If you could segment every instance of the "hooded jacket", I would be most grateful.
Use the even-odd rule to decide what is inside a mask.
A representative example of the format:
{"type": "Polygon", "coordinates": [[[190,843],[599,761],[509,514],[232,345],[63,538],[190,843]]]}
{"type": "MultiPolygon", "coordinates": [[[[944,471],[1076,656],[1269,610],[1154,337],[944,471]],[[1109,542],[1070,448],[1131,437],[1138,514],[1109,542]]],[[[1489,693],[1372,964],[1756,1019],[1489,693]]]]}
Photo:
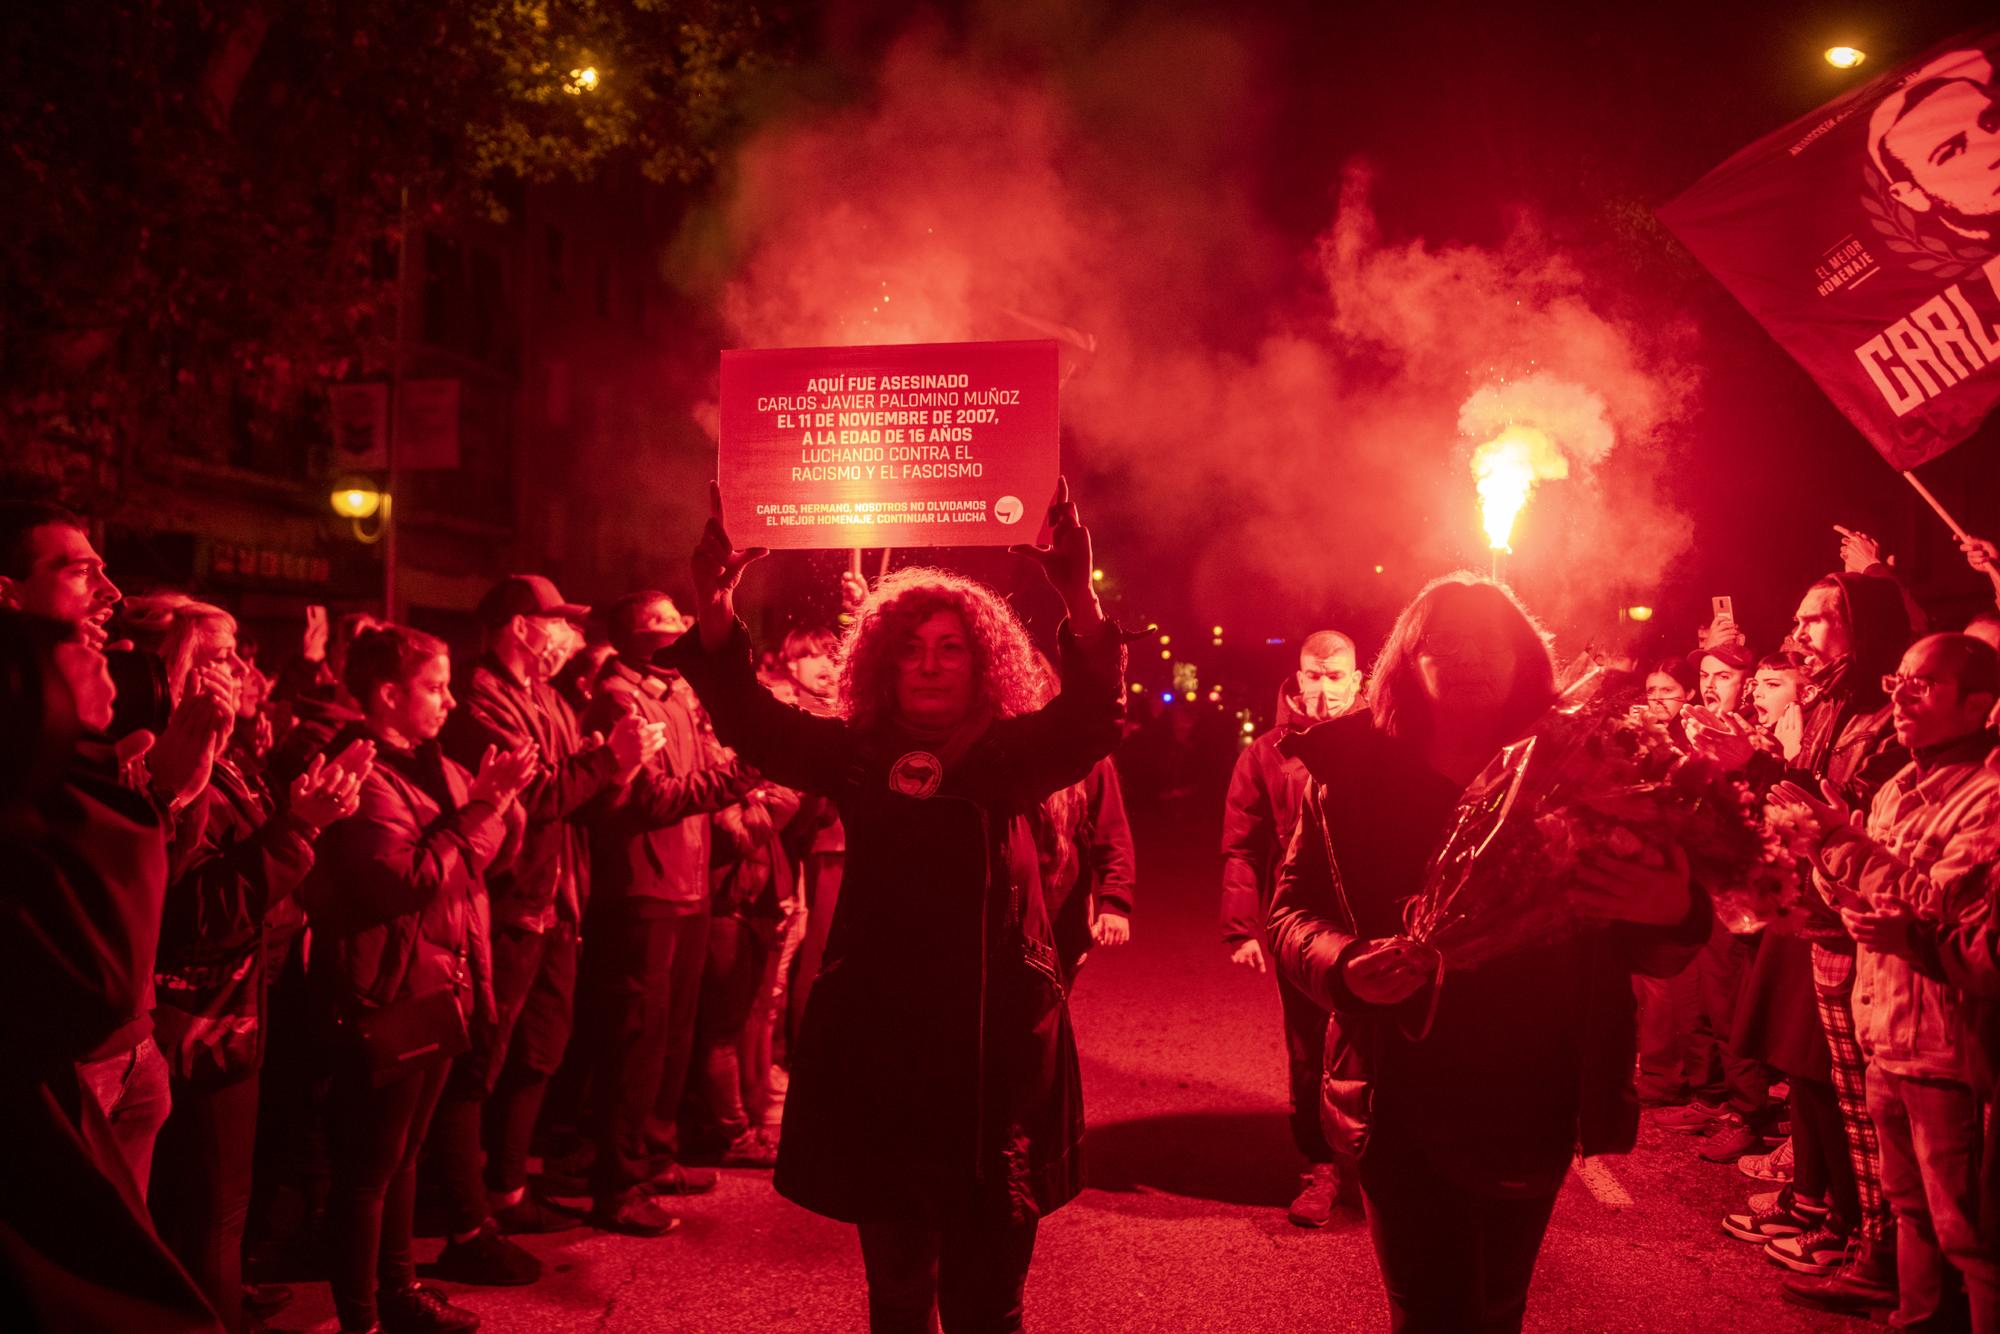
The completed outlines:
{"type": "Polygon", "coordinates": [[[1345,961],[1372,938],[1401,934],[1403,903],[1421,890],[1428,862],[1445,836],[1461,792],[1413,748],[1384,735],[1366,712],[1344,716],[1293,736],[1285,747],[1312,775],[1300,821],[1280,873],[1267,931],[1282,975],[1333,1013],[1327,1032],[1321,1104],[1322,1123],[1335,1150],[1358,1159],[1377,1132],[1415,1149],[1469,1189],[1502,1193],[1554,1191],[1574,1153],[1627,1152],[1636,1140],[1639,1108],[1633,1084],[1636,1038],[1633,972],[1669,977],[1690,962],[1710,933],[1714,909],[1697,885],[1683,921],[1664,929],[1617,922],[1446,976],[1434,997],[1427,988],[1394,1007],[1374,1006],[1351,994],[1344,981],[1345,961]],[[1422,1041],[1410,1037],[1434,1001],[1435,1015],[1422,1041]]]}
{"type": "Polygon", "coordinates": [[[1040,877],[1040,858],[1028,814],[1052,792],[1082,780],[1118,741],[1123,703],[1121,639],[1110,625],[1086,642],[1061,633],[1061,693],[1047,706],[940,745],[888,724],[863,730],[840,718],[817,717],[775,699],[756,679],[748,636],[739,622],[729,643],[710,653],[691,632],[655,660],[684,674],[712,718],[718,737],[773,781],[834,799],[846,832],[846,860],[837,913],[795,1044],[774,1185],[782,1195],[815,1212],[847,1222],[906,1221],[971,1210],[1023,1221],[1051,1212],[1080,1191],[1083,1123],[1079,1066],[1040,877]]]}
{"type": "Polygon", "coordinates": [[[1806,711],[1795,777],[1811,792],[1822,778],[1835,784],[1852,806],[1865,809],[1870,794],[1907,762],[1908,754],[1893,740],[1888,701],[1880,689],[1880,677],[1894,672],[1913,637],[1900,585],[1882,576],[1841,572],[1833,575],[1853,646],[1850,656],[1816,674],[1811,683],[1817,693],[1806,711]]]}
{"type": "Polygon", "coordinates": [[[1280,752],[1281,742],[1314,723],[1305,713],[1294,679],[1290,678],[1278,691],[1276,726],[1256,738],[1238,757],[1231,778],[1224,811],[1221,935],[1231,945],[1262,935],[1276,881],[1277,872],[1298,817],[1309,777],[1304,763],[1280,752]]]}

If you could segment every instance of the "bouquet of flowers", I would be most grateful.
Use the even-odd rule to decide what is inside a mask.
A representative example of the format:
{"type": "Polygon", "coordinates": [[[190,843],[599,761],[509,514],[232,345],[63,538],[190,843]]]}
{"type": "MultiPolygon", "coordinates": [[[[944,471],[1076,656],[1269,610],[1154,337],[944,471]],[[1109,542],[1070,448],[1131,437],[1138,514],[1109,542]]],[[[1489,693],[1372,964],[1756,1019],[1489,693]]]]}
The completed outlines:
{"type": "Polygon", "coordinates": [[[1700,755],[1686,754],[1668,737],[1665,724],[1607,687],[1603,670],[1593,669],[1569,688],[1534,732],[1505,748],[1467,788],[1419,894],[1404,905],[1408,937],[1438,952],[1442,968],[1470,969],[1520,949],[1561,939],[1584,925],[1569,903],[1570,878],[1586,851],[1663,866],[1669,844],[1685,853],[1693,880],[1708,889],[1726,923],[1741,931],[1770,919],[1796,891],[1789,855],[1764,830],[1759,804],[1747,784],[1700,755]]]}

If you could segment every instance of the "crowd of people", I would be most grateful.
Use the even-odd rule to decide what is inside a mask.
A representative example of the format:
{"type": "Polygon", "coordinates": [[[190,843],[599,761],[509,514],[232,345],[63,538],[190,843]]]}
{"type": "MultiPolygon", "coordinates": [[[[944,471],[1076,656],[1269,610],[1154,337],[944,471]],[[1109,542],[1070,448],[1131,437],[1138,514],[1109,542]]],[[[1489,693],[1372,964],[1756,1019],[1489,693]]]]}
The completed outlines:
{"type": "Polygon", "coordinates": [[[1615,917],[1631,995],[1591,994],[1602,960],[1564,959],[1561,946],[1525,952],[1444,984],[1407,957],[1399,906],[1415,892],[1459,790],[1555,698],[1556,664],[1529,615],[1499,586],[1463,576],[1438,581],[1404,613],[1363,691],[1353,643],[1333,630],[1308,638],[1277,723],[1239,757],[1228,799],[1221,926],[1233,962],[1277,975],[1290,1071],[1293,1135],[1307,1163],[1290,1221],[1324,1227],[1342,1202],[1364,1200],[1399,1330],[1518,1328],[1536,1255],[1568,1154],[1630,1149],[1642,1107],[1711,1163],[1736,1163],[1752,1185],[1719,1226],[1775,1263],[1788,1302],[1920,1328],[2000,1329],[2000,1147],[1991,1113],[2000,1061],[2000,552],[1982,538],[1961,544],[1996,596],[1957,632],[1937,632],[1869,536],[1842,529],[1841,566],[1802,594],[1790,635],[1760,653],[1721,603],[1687,655],[1647,664],[1597,654],[1589,664],[1627,675],[1635,715],[1663,728],[1673,745],[1742,777],[1799,870],[1803,891],[1766,917],[1718,914],[1697,885],[1650,884],[1637,867],[1591,872],[1580,911],[1615,917]],[[1614,1016],[1613,1033],[1576,1031],[1579,1015],[1614,1016]],[[1411,1006],[1429,1022],[1415,1042],[1411,1006]]]}
{"type": "MultiPolygon", "coordinates": [[[[287,1274],[326,1278],[344,1331],[467,1331],[480,1317],[416,1275],[414,1237],[442,1236],[435,1274],[468,1287],[533,1284],[543,1266],[515,1237],[578,1227],[658,1238],[724,1166],[771,1170],[780,1194],[857,1229],[876,1332],[1019,1330],[1038,1222],[1082,1189],[1083,1098],[1066,1000],[1087,951],[1129,940],[1136,871],[1119,776],[1127,637],[1096,600],[1090,535],[1064,487],[1049,512],[1050,546],[1026,546],[1069,614],[1046,656],[1001,595],[934,568],[842,580],[839,624],[797,626],[760,655],[734,609],[752,561],[712,518],[691,558],[693,605],[648,589],[587,609],[536,574],[504,577],[481,600],[476,661],[412,626],[311,613],[295,654],[270,663],[226,609],[177,592],[122,598],[79,516],[46,503],[0,503],[0,841],[13,874],[0,967],[10,1048],[0,1318],[9,1328],[253,1330],[288,1300],[287,1274]]],[[[1745,777],[1806,887],[1770,919],[1723,916],[1680,856],[1588,859],[1568,892],[1583,930],[1447,978],[1408,946],[1402,913],[1469,782],[1552,706],[1564,675],[1540,626],[1503,584],[1462,573],[1435,581],[1406,609],[1365,675],[1354,640],[1331,629],[1306,638],[1272,730],[1241,749],[1226,800],[1221,924],[1229,959],[1277,982],[1301,1181],[1288,1216],[1308,1228],[1362,1206],[1399,1330],[1517,1329],[1557,1190],[1574,1154],[1629,1150],[1641,1108],[1755,1180],[1721,1227],[1784,1267],[1787,1299],[1921,1327],[1968,1310],[1979,1334],[2000,1329],[2000,1159],[1989,1109],[1999,1088],[2000,608],[1938,634],[1865,534],[1845,535],[1842,569],[1808,588],[1784,643],[1754,647],[1722,607],[1684,659],[1595,661],[1681,749],[1745,777]]],[[[1972,540],[1966,555],[2000,587],[1995,548],[1972,540]]]]}

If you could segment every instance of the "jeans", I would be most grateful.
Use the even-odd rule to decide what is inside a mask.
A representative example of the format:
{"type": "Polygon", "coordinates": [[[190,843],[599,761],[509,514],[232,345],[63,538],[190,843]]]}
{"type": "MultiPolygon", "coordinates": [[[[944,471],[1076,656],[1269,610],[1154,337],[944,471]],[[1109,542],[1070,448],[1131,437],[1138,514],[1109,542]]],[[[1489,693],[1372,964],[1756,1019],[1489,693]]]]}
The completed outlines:
{"type": "Polygon", "coordinates": [[[1321,1085],[1329,1012],[1274,969],[1273,973],[1281,1001],[1288,1071],[1291,1134],[1299,1151],[1312,1164],[1334,1163],[1336,1157],[1327,1141],[1321,1119],[1321,1085]]]}
{"type": "Polygon", "coordinates": [[[437,1132],[430,1149],[451,1232],[462,1234],[477,1228],[488,1214],[487,1193],[507,1194],[525,1187],[532,1136],[550,1077],[561,1063],[569,1039],[576,982],[577,935],[570,923],[560,922],[544,934],[510,926],[494,926],[491,939],[496,1021],[472,1024],[470,1048],[454,1060],[437,1115],[437,1132]]]}
{"type": "Polygon", "coordinates": [[[2000,1334],[2000,1238],[1980,1226],[1980,1160],[1984,1130],[1980,1100],[1971,1087],[1960,1082],[1898,1076],[1871,1062],[1866,1069],[1867,1105],[1881,1145],[1882,1186],[1895,1216],[1899,1303],[1890,1323],[1900,1326],[1920,1325],[1938,1315],[1947,1301],[1952,1268],[1962,1276],[1970,1305],[1973,1334],[2000,1334]]]}
{"type": "Polygon", "coordinates": [[[605,907],[601,926],[594,929],[586,977],[603,1030],[588,1037],[595,1044],[593,1125],[597,1150],[591,1191],[598,1202],[608,1204],[645,1182],[669,1162],[676,1144],[675,1128],[691,1059],[696,1007],[706,949],[709,913],[667,914],[631,903],[605,907]]]}
{"type": "Polygon", "coordinates": [[[1432,1168],[1420,1148],[1393,1146],[1378,1129],[1360,1163],[1359,1179],[1371,1238],[1387,1292],[1394,1334],[1510,1334],[1521,1329],[1534,1267],[1555,1204],[1556,1191],[1512,1198],[1477,1193],[1432,1168]]]}
{"type": "Polygon", "coordinates": [[[920,1221],[858,1225],[868,1286],[869,1334],[930,1334],[934,1309],[945,1334],[1012,1334],[1023,1329],[1023,1293],[1037,1229],[1035,1219],[1022,1223],[946,1219],[939,1223],[920,1221]]]}
{"type": "Polygon", "coordinates": [[[218,1086],[175,1084],[172,1110],[159,1137],[150,1207],[158,1231],[231,1332],[242,1328],[243,1253],[259,1107],[259,1077],[253,1072],[218,1086]]]}
{"type": "Polygon", "coordinates": [[[1682,1098],[1706,1077],[1695,1061],[1694,1036],[1698,1024],[1699,988],[1693,962],[1679,973],[1664,979],[1635,974],[1633,981],[1638,999],[1639,1093],[1641,1097],[1664,1101],[1682,1098]]]}
{"type": "Polygon", "coordinates": [[[697,1125],[730,1141],[761,1122],[769,1066],[771,1009],[768,1003],[775,923],[750,920],[736,913],[713,916],[708,927],[706,963],[701,981],[694,1043],[703,1105],[697,1125]],[[761,1021],[762,1040],[751,1030],[761,1021]]]}
{"type": "Polygon", "coordinates": [[[331,1238],[331,1286],[342,1328],[365,1331],[375,1323],[377,1283],[383,1291],[401,1291],[416,1282],[412,1243],[417,1158],[449,1066],[440,1061],[424,1069],[407,1072],[377,1088],[364,1070],[345,1064],[335,1069],[327,1107],[333,1179],[328,1215],[331,1238]]]}
{"type": "Polygon", "coordinates": [[[155,1142],[172,1106],[168,1066],[150,1035],[126,1053],[76,1066],[79,1080],[96,1098],[108,1121],[142,1203],[147,1197],[155,1142]]]}
{"type": "Polygon", "coordinates": [[[1747,1119],[1762,1117],[1768,1106],[1768,1075],[1761,1062],[1739,1055],[1732,1040],[1738,1014],[1751,973],[1758,937],[1734,935],[1718,926],[1694,962],[1701,1014],[1706,1018],[1706,1034],[1697,1028],[1696,1067],[1706,1084],[1699,1092],[1747,1119]],[[1708,1068],[1712,1065],[1719,1069],[1720,1083],[1709,1082],[1708,1068]]]}

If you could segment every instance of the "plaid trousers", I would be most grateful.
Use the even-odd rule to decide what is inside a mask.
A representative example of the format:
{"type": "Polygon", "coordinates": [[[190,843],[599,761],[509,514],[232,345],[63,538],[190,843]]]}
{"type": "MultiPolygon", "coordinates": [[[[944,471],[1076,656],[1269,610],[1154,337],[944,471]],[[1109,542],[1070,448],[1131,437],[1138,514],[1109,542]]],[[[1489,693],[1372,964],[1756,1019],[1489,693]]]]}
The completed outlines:
{"type": "Polygon", "coordinates": [[[1876,1128],[1868,1109],[1866,1089],[1866,1061],[1858,1043],[1852,1005],[1855,956],[1830,950],[1814,943],[1812,952],[1816,1004],[1831,1054],[1832,1078],[1847,1138],[1860,1209],[1855,1235],[1872,1249],[1893,1244],[1894,1219],[1882,1187],[1882,1159],[1876,1128]]]}

